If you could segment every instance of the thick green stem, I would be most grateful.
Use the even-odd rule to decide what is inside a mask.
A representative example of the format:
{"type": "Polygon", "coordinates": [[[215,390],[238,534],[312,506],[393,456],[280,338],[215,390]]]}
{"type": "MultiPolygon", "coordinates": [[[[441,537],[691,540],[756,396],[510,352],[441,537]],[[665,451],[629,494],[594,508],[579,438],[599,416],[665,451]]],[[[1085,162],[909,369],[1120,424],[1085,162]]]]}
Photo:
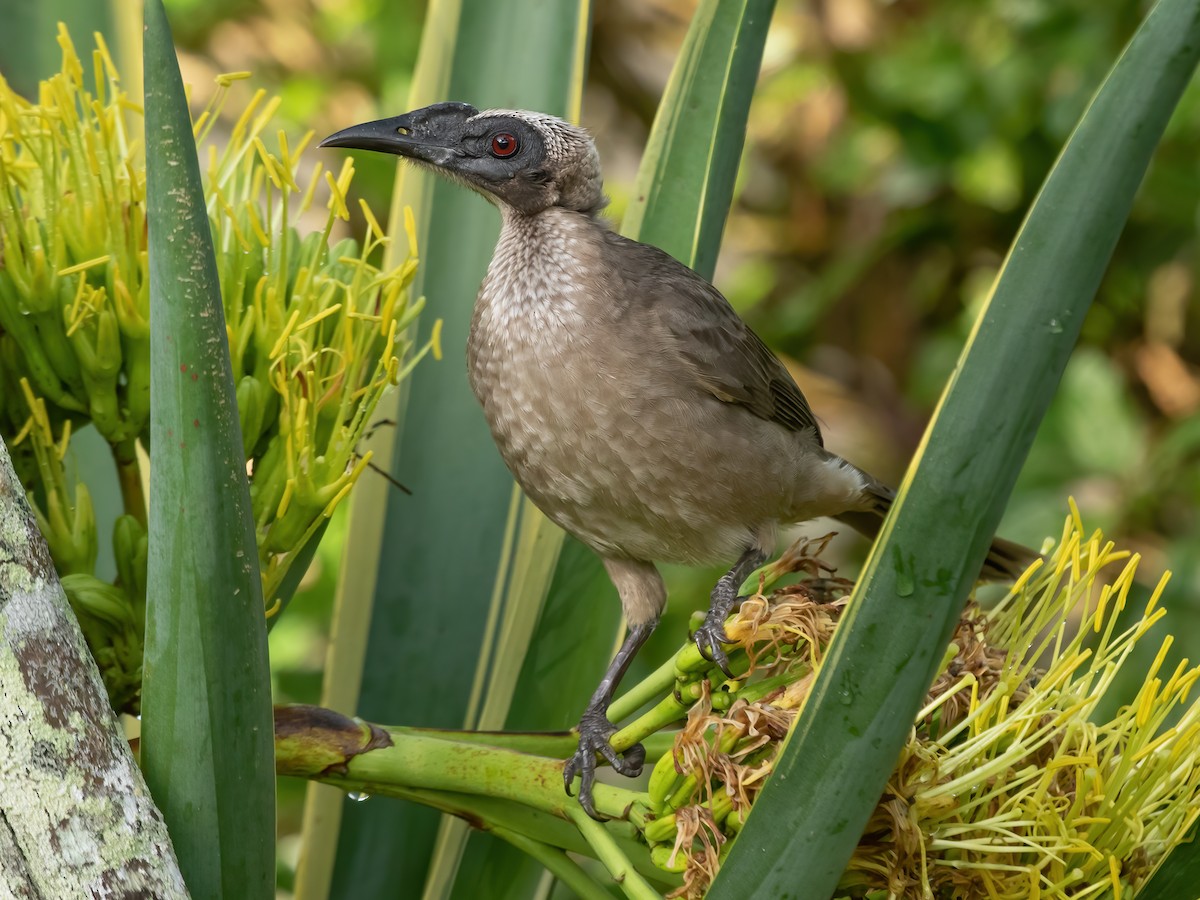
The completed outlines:
{"type": "Polygon", "coordinates": [[[612,900],[611,895],[562,850],[529,838],[523,834],[500,826],[493,826],[489,829],[494,834],[535,859],[583,900],[612,900]]]}
{"type": "MultiPolygon", "coordinates": [[[[408,726],[388,726],[386,730],[393,734],[411,734],[470,744],[481,744],[556,759],[565,759],[574,753],[578,745],[578,735],[574,732],[518,732],[474,731],[420,728],[408,726]]],[[[613,737],[614,745],[623,750],[640,741],[645,747],[647,759],[654,760],[671,749],[675,736],[672,732],[650,732],[640,725],[647,717],[643,716],[613,737]],[[640,732],[638,737],[629,739],[640,732]]],[[[675,719],[666,719],[659,728],[669,724],[675,719]]]]}
{"type": "Polygon", "coordinates": [[[680,654],[676,653],[665,662],[649,676],[639,682],[613,701],[609,708],[609,716],[612,721],[618,722],[632,714],[661,695],[672,690],[676,680],[676,658],[680,654]]]}
{"type": "MultiPolygon", "coordinates": [[[[596,853],[572,823],[563,818],[513,802],[484,796],[406,787],[390,784],[351,780],[341,776],[332,775],[315,779],[340,789],[364,795],[395,798],[417,803],[463,819],[482,831],[501,827],[540,843],[569,852],[595,857],[596,853]]],[[[606,823],[603,827],[609,831],[611,838],[642,875],[669,890],[680,883],[680,876],[657,869],[649,859],[644,846],[621,827],[625,823],[606,823]]]]}
{"type": "MultiPolygon", "coordinates": [[[[669,694],[656,705],[629,725],[621,729],[613,735],[610,742],[615,749],[621,753],[639,742],[645,741],[665,727],[686,717],[690,704],[685,705],[677,700],[673,694],[669,694]]],[[[661,754],[653,755],[647,746],[647,759],[657,759],[661,754]]]]}
{"type": "MultiPolygon", "coordinates": [[[[355,756],[347,764],[346,777],[350,779],[484,795],[520,802],[551,814],[565,816],[568,810],[578,806],[577,801],[567,796],[563,789],[562,762],[495,747],[450,741],[414,734],[394,733],[392,745],[355,756]]],[[[644,796],[636,792],[607,785],[596,785],[595,796],[597,809],[607,816],[621,817],[628,806],[644,796]]]]}
{"type": "MultiPolygon", "coordinates": [[[[508,799],[565,818],[567,808],[579,805],[563,791],[562,760],[549,759],[499,747],[445,739],[411,731],[391,731],[316,707],[298,705],[275,708],[275,752],[277,773],[337,782],[341,780],[466,793],[508,799]]],[[[597,810],[619,819],[630,805],[645,798],[644,793],[598,784],[595,794],[597,810]]]]}
{"type": "Polygon", "coordinates": [[[630,900],[661,900],[661,896],[653,888],[635,869],[632,862],[601,823],[592,820],[578,805],[569,810],[570,817],[594,851],[596,856],[605,866],[621,889],[630,900]]]}
{"type": "Polygon", "coordinates": [[[138,461],[136,446],[136,438],[131,438],[111,447],[116,465],[124,511],[135,518],[143,528],[148,528],[148,517],[141,468],[138,461]]]}

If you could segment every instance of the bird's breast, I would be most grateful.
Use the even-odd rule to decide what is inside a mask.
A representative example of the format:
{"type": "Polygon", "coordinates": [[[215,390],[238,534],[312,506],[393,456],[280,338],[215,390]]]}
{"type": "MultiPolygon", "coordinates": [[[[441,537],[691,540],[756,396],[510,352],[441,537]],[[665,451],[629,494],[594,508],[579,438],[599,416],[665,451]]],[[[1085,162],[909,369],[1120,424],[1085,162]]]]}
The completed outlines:
{"type": "Polygon", "coordinates": [[[728,497],[709,496],[725,486],[710,473],[721,470],[725,449],[699,434],[678,394],[680,382],[661,370],[661,363],[626,330],[637,325],[601,321],[555,279],[541,280],[527,272],[506,281],[490,278],[480,293],[468,345],[469,376],[502,457],[528,496],[556,523],[601,553],[659,560],[697,561],[736,556],[747,542],[745,525],[728,519],[728,497]]]}

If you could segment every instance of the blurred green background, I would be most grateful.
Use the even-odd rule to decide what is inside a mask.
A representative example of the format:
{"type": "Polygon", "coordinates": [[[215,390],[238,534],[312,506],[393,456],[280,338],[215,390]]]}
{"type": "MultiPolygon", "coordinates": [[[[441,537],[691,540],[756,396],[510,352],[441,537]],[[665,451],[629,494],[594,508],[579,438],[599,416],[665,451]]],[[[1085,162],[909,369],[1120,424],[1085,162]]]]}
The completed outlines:
{"type": "MultiPolygon", "coordinates": [[[[715,281],[775,350],[797,363],[796,376],[823,422],[828,445],[893,483],[899,480],[1024,212],[1088,99],[1150,4],[1129,0],[1097,4],[1083,0],[825,0],[780,0],[751,117],[744,162],[715,281]]],[[[1200,87],[1186,93],[1145,183],[1075,354],[1016,489],[1003,529],[1006,536],[1035,545],[1060,531],[1068,495],[1075,497],[1087,523],[1142,556],[1146,584],[1170,567],[1175,575],[1164,596],[1179,656],[1200,656],[1200,321],[1194,301],[1200,221],[1200,87]]],[[[166,0],[196,109],[204,106],[218,73],[251,69],[226,108],[234,116],[256,87],[281,95],[280,124],[296,136],[311,128],[319,137],[353,123],[404,111],[424,13],[420,0],[166,0]]],[[[689,0],[607,0],[596,5],[583,120],[598,139],[616,219],[620,219],[653,114],[695,3],[689,0]]],[[[316,702],[344,528],[344,507],[326,537],[304,588],[270,638],[277,702],[316,702]]],[[[355,185],[377,211],[387,210],[395,167],[382,155],[358,154],[355,185]]],[[[304,784],[280,783],[281,885],[289,885],[304,784]]],[[[703,602],[712,574],[674,571],[672,592],[703,602]]],[[[642,660],[647,665],[679,643],[679,629],[665,626],[642,660]]],[[[865,549],[853,538],[835,551],[848,564],[865,549]]],[[[462,365],[462,347],[446,347],[446,359],[424,365],[462,365]]],[[[442,305],[473,302],[473,297],[429,297],[432,314],[442,305]]],[[[381,478],[366,490],[391,490],[381,478]]]]}

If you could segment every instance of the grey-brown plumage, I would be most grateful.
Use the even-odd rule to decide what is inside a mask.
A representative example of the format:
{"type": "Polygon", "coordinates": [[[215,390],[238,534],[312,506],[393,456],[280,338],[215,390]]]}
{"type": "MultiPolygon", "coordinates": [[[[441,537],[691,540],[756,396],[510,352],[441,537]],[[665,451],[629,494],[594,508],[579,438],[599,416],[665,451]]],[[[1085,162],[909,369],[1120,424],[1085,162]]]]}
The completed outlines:
{"type": "MultiPolygon", "coordinates": [[[[620,757],[607,742],[614,728],[605,716],[618,680],[662,613],[667,594],[654,562],[699,563],[738,560],[714,589],[709,614],[694,638],[704,653],[725,668],[723,624],[743,579],[773,551],[780,526],[822,516],[840,517],[859,530],[874,536],[891,501],[891,490],[824,447],[816,419],[789,373],[712,285],[659,249],[619,236],[598,214],[604,203],[599,162],[591,138],[581,129],[541,113],[496,110],[479,112],[466,104],[442,103],[392,119],[345,129],[322,143],[400,154],[478,190],[499,207],[502,233],[478,296],[467,348],[469,375],[502,457],[526,493],[548,517],[599,553],[615,585],[631,630],[590,704],[580,725],[580,750],[564,767],[568,791],[576,773],[581,774],[580,798],[589,813],[596,752],[627,775],[640,771],[642,754],[636,749],[620,757]]],[[[988,562],[992,575],[1012,577],[1030,553],[998,541],[988,562]]]]}

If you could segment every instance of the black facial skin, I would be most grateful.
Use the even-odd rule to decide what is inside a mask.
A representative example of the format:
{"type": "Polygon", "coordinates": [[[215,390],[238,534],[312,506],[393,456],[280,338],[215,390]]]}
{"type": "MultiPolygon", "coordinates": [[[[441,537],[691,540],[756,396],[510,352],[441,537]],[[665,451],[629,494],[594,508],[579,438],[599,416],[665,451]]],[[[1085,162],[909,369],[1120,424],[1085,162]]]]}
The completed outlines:
{"type": "Polygon", "coordinates": [[[377,151],[402,156],[418,164],[434,168],[483,194],[494,202],[498,200],[526,214],[533,214],[556,203],[557,193],[552,174],[548,171],[544,141],[537,129],[521,119],[513,116],[493,116],[478,120],[478,111],[468,104],[449,102],[437,104],[396,117],[356,125],[338,132],[321,142],[321,147],[343,147],[377,151]],[[493,140],[497,135],[511,135],[517,142],[515,153],[500,158],[492,152],[493,140]]]}

